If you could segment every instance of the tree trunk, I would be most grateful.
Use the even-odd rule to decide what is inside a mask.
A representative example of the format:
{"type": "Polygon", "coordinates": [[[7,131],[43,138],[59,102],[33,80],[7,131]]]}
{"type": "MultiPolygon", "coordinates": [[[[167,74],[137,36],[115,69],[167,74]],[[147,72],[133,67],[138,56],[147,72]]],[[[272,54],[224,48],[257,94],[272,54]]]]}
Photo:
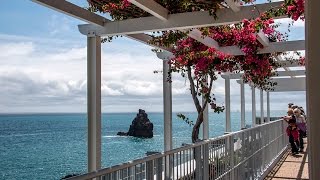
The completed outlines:
{"type": "Polygon", "coordinates": [[[192,135],[192,142],[194,143],[198,141],[199,139],[199,133],[200,127],[203,121],[203,110],[202,112],[198,114],[198,117],[196,122],[193,128],[192,135]]]}

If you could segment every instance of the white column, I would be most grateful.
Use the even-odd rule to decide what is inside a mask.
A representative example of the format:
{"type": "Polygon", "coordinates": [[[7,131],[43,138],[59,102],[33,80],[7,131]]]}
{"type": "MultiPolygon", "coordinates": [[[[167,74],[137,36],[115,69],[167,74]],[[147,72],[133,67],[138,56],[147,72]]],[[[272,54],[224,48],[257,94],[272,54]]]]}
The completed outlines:
{"type": "Polygon", "coordinates": [[[268,90],[267,93],[267,122],[270,122],[270,95],[268,90]]]}
{"type": "MultiPolygon", "coordinates": [[[[209,116],[208,111],[208,105],[207,103],[205,110],[204,108],[203,117],[203,125],[202,123],[203,127],[203,139],[209,139],[209,119],[208,114],[209,116]]],[[[202,98],[203,103],[205,100],[205,98],[202,98]]]]}
{"type": "Polygon", "coordinates": [[[244,83],[241,79],[240,83],[241,99],[241,129],[244,129],[246,127],[245,118],[245,94],[244,83]]]}
{"type": "Polygon", "coordinates": [[[230,78],[228,77],[226,78],[225,79],[225,98],[226,114],[226,133],[231,132],[231,126],[230,109],[230,78]]]}
{"type": "Polygon", "coordinates": [[[97,170],[101,168],[101,39],[98,35],[93,37],[88,37],[87,40],[87,99],[88,127],[88,171],[91,172],[97,170]]]}
{"type": "Polygon", "coordinates": [[[307,0],[306,3],[306,32],[306,89],[308,124],[308,142],[309,178],[313,180],[320,180],[320,173],[319,169],[320,165],[320,142],[319,144],[320,130],[319,110],[320,104],[320,88],[319,84],[320,68],[320,60],[319,62],[320,53],[319,46],[320,36],[319,29],[320,31],[319,21],[320,13],[319,9],[320,5],[320,0],[307,0]]]}
{"type": "Polygon", "coordinates": [[[168,151],[172,149],[172,90],[171,83],[168,79],[170,67],[170,65],[168,62],[168,60],[163,60],[163,91],[164,119],[164,151],[168,151]]]}
{"type": "Polygon", "coordinates": [[[255,87],[252,86],[251,89],[252,87],[252,127],[255,127],[256,125],[256,107],[255,92],[255,87]]]}
{"type": "Polygon", "coordinates": [[[264,99],[263,95],[263,91],[261,88],[260,93],[260,121],[261,119],[260,123],[263,124],[264,122],[264,101],[263,97],[264,99]]]}

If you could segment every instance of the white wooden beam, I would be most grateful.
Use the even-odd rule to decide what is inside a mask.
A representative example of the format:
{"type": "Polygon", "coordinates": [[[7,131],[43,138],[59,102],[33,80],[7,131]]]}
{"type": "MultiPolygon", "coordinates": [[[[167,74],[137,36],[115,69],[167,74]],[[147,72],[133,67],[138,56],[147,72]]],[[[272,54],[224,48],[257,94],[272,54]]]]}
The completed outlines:
{"type": "MultiPolygon", "coordinates": [[[[112,22],[112,21],[89,11],[76,5],[64,0],[32,0],[32,1],[44,6],[62,13],[84,21],[89,23],[93,25],[93,26],[100,27],[104,25],[104,23],[108,22],[112,22]]],[[[151,36],[143,33],[138,33],[140,34],[135,34],[124,36],[131,39],[141,42],[145,44],[150,45],[163,50],[170,51],[170,49],[169,48],[156,46],[150,44],[148,41],[152,39],[151,36]]],[[[92,31],[85,35],[88,35],[96,31],[92,31]]]]}
{"type": "Polygon", "coordinates": [[[258,34],[257,32],[257,40],[265,47],[269,46],[269,39],[265,36],[264,32],[260,30],[258,34]]]}
{"type": "MultiPolygon", "coordinates": [[[[189,12],[169,15],[167,21],[163,21],[155,17],[145,17],[105,23],[105,26],[100,28],[93,28],[97,34],[102,36],[111,35],[138,34],[137,33],[160,31],[169,30],[178,30],[196,28],[203,27],[224,25],[229,24],[233,24],[241,21],[246,18],[250,17],[254,18],[259,16],[259,13],[256,12],[256,8],[257,9],[262,12],[268,10],[273,7],[279,7],[283,2],[275,2],[271,3],[268,3],[249,6],[244,6],[240,12],[234,12],[230,9],[221,9],[217,11],[217,19],[215,19],[211,16],[208,11],[189,12]]],[[[79,26],[79,29],[82,34],[87,34],[88,32],[93,30],[91,25],[85,24],[79,26]]]]}
{"type": "Polygon", "coordinates": [[[239,12],[241,7],[239,3],[240,2],[236,2],[233,0],[225,0],[225,1],[230,8],[235,12],[239,12]]]}
{"type": "Polygon", "coordinates": [[[171,52],[173,50],[170,48],[161,46],[157,46],[149,43],[150,40],[152,40],[152,37],[151,36],[147,34],[142,33],[140,34],[134,34],[126,35],[125,37],[129,38],[130,39],[135,40],[137,41],[153,47],[159,49],[163,50],[167,52],[171,52]]]}
{"type": "MultiPolygon", "coordinates": [[[[277,56],[275,57],[276,61],[280,61],[278,62],[284,61],[282,57],[281,56],[277,56]]],[[[292,71],[287,67],[283,67],[284,70],[290,73],[292,71]]],[[[295,76],[291,73],[290,77],[291,76],[293,78],[295,78],[295,76]]]]}
{"type": "Polygon", "coordinates": [[[280,66],[283,68],[290,67],[300,67],[298,66],[302,67],[304,66],[298,65],[300,64],[296,61],[292,62],[286,60],[284,61],[277,62],[281,64],[280,66]]]}
{"type": "Polygon", "coordinates": [[[259,50],[260,55],[261,54],[268,53],[281,52],[292,51],[305,50],[305,40],[295,40],[297,41],[293,41],[277,42],[271,42],[269,46],[259,50]]]}
{"type": "MultiPolygon", "coordinates": [[[[189,32],[188,36],[200,42],[209,47],[212,47],[216,49],[219,49],[219,45],[218,42],[211,38],[207,36],[203,36],[201,31],[197,29],[194,29],[189,32]]],[[[182,31],[184,31],[183,29],[182,31]]]]}
{"type": "MultiPolygon", "coordinates": [[[[275,89],[269,92],[282,92],[299,91],[305,91],[306,89],[306,77],[299,77],[295,78],[274,78],[271,80],[277,83],[277,85],[273,88],[275,89]]],[[[241,84],[241,80],[237,80],[237,83],[241,84]]]]}
{"type": "Polygon", "coordinates": [[[76,5],[64,0],[31,0],[34,2],[49,8],[60,12],[81,20],[85,21],[85,22],[101,26],[103,26],[107,19],[103,17],[89,11],[76,5]]]}
{"type": "Polygon", "coordinates": [[[140,8],[154,16],[159,19],[165,21],[163,20],[167,20],[169,11],[153,0],[130,0],[128,1],[140,8]]]}
{"type": "MultiPolygon", "coordinates": [[[[306,72],[305,70],[297,70],[295,71],[289,71],[291,72],[285,71],[277,71],[277,75],[274,77],[289,76],[293,75],[296,76],[304,76],[306,72]]],[[[236,79],[240,79],[242,77],[243,73],[236,73],[238,74],[233,74],[221,75],[222,78],[227,79],[225,78],[236,79]]]]}
{"type": "Polygon", "coordinates": [[[306,77],[301,77],[297,78],[281,78],[273,79],[273,81],[277,83],[277,84],[272,92],[281,92],[298,91],[305,91],[306,89],[306,77]]]}
{"type": "MultiPolygon", "coordinates": [[[[276,42],[270,42],[268,46],[263,48],[264,49],[259,49],[259,54],[271,53],[280,52],[294,51],[305,50],[305,40],[297,40],[295,41],[276,42]]],[[[225,47],[220,47],[219,49],[220,51],[228,54],[237,56],[238,55],[244,55],[244,54],[241,49],[237,46],[227,46],[225,47]]]]}

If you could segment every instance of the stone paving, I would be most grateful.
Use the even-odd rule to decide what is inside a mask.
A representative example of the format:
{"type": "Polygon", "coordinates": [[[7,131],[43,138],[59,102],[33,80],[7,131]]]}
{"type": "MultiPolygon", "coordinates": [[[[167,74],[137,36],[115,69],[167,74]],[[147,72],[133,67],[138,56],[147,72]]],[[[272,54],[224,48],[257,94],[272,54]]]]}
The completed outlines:
{"type": "MultiPolygon", "coordinates": [[[[300,153],[296,155],[291,155],[290,147],[289,149],[284,155],[273,169],[268,175],[265,179],[266,180],[291,180],[295,179],[300,180],[307,180],[309,179],[308,172],[308,156],[306,152],[307,147],[305,147],[304,152],[300,153]]],[[[306,144],[304,145],[307,146],[306,144]]],[[[306,138],[305,141],[306,142],[306,138]]]]}

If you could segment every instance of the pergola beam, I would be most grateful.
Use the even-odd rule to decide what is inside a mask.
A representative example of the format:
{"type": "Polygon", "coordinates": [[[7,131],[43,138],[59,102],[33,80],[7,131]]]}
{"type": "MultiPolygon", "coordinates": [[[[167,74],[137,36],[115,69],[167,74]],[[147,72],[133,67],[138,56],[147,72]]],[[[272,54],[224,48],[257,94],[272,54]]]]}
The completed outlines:
{"type": "Polygon", "coordinates": [[[295,40],[297,41],[293,41],[275,42],[271,42],[269,46],[259,50],[260,55],[261,54],[268,53],[279,52],[294,51],[305,50],[305,40],[295,40]]]}
{"type": "MultiPolygon", "coordinates": [[[[276,56],[275,59],[279,62],[284,61],[282,57],[280,56],[276,56]]],[[[292,72],[291,71],[288,67],[283,67],[284,70],[288,72],[292,72]]],[[[295,76],[291,74],[290,76],[293,78],[295,78],[295,76]]]]}
{"type": "Polygon", "coordinates": [[[60,12],[67,15],[71,16],[80,20],[82,20],[88,23],[94,24],[100,26],[104,26],[105,22],[107,22],[107,19],[103,17],[89,11],[76,5],[64,0],[32,0],[32,1],[41,5],[60,12]]]}
{"type": "MultiPolygon", "coordinates": [[[[294,71],[289,71],[291,72],[285,71],[277,71],[277,75],[273,77],[289,76],[293,75],[296,76],[304,76],[306,72],[305,70],[298,70],[294,71]]],[[[227,79],[225,78],[236,79],[241,79],[241,78],[243,74],[244,73],[236,73],[238,74],[233,74],[221,75],[222,78],[227,79]]]]}
{"type": "Polygon", "coordinates": [[[135,5],[141,9],[149,13],[162,21],[167,20],[169,11],[153,0],[129,0],[129,2],[135,5]]]}
{"type": "MultiPolygon", "coordinates": [[[[240,12],[234,12],[230,9],[227,8],[223,9],[219,9],[216,14],[218,18],[214,19],[209,13],[208,11],[202,11],[192,12],[173,14],[169,15],[167,21],[163,21],[156,17],[145,17],[105,23],[104,27],[100,27],[98,28],[89,24],[80,25],[79,28],[80,32],[85,35],[90,31],[95,31],[99,35],[103,36],[114,35],[135,34],[139,33],[160,31],[171,30],[179,30],[195,28],[233,24],[239,22],[248,17],[258,17],[260,14],[257,12],[252,12],[258,9],[262,12],[266,11],[273,7],[279,7],[284,2],[275,2],[271,3],[268,3],[249,6],[243,6],[240,12]]],[[[276,18],[282,18],[281,16],[276,18]]]]}
{"type": "MultiPolygon", "coordinates": [[[[89,23],[93,26],[99,27],[103,27],[105,23],[109,22],[113,22],[112,21],[96,14],[89,11],[76,5],[64,0],[32,0],[32,1],[44,6],[62,13],[73,17],[77,19],[82,20],[89,23]]],[[[145,44],[153,46],[153,47],[161,49],[166,51],[170,51],[170,49],[163,47],[152,45],[148,41],[152,39],[151,36],[143,33],[138,33],[140,34],[125,35],[125,37],[141,42],[145,44]]],[[[87,36],[93,32],[96,36],[97,35],[95,31],[90,31],[92,32],[88,32],[87,36]]]]}
{"type": "MultiPolygon", "coordinates": [[[[294,51],[305,50],[305,40],[297,40],[295,41],[274,42],[268,44],[270,45],[259,50],[258,54],[272,53],[281,52],[294,51]]],[[[220,47],[220,51],[228,54],[237,56],[238,55],[244,55],[243,51],[237,46],[227,46],[225,47],[220,47]]]]}
{"type": "MultiPolygon", "coordinates": [[[[305,91],[306,89],[306,77],[299,77],[297,78],[274,78],[271,80],[277,83],[277,84],[271,92],[280,92],[297,91],[305,91]]],[[[237,83],[241,84],[241,80],[237,80],[237,83]]]]}
{"type": "Polygon", "coordinates": [[[189,32],[188,36],[200,42],[209,47],[212,47],[216,49],[219,49],[219,45],[218,42],[211,38],[207,36],[203,36],[201,31],[197,29],[194,29],[189,32]]]}
{"type": "Polygon", "coordinates": [[[283,61],[277,62],[281,64],[280,66],[283,68],[290,67],[300,67],[298,66],[302,67],[303,66],[299,65],[300,64],[296,61],[293,62],[285,60],[286,61],[283,61]]]}
{"type": "Polygon", "coordinates": [[[260,30],[258,34],[257,32],[257,40],[265,47],[269,46],[269,39],[265,36],[264,32],[260,30]]]}
{"type": "Polygon", "coordinates": [[[233,0],[225,0],[225,1],[230,8],[235,12],[239,12],[241,8],[240,4],[238,3],[240,2],[236,2],[233,0]]]}

